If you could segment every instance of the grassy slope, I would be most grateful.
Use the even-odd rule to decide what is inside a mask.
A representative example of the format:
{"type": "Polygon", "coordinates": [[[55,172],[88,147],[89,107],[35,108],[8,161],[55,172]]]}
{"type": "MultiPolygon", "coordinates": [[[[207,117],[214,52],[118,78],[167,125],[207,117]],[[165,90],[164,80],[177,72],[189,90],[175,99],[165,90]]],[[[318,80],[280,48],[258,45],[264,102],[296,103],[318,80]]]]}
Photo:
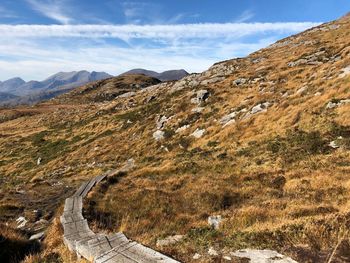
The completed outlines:
{"type": "MultiPolygon", "coordinates": [[[[348,247],[350,168],[350,103],[331,109],[325,108],[328,102],[349,98],[350,77],[340,78],[341,69],[350,65],[350,17],[333,23],[341,26],[327,31],[311,30],[281,41],[275,46],[258,51],[245,58],[226,61],[222,64],[236,69],[222,81],[205,85],[186,86],[180,91],[174,91],[172,82],[155,90],[140,92],[134,98],[121,98],[109,102],[72,104],[58,100],[37,106],[33,113],[0,124],[0,148],[2,156],[0,163],[1,188],[0,197],[1,221],[11,218],[27,209],[41,208],[48,213],[60,204],[66,194],[82,180],[112,168],[120,167],[127,159],[134,158],[137,168],[114,183],[105,184],[91,194],[86,209],[94,227],[112,231],[122,229],[130,237],[153,247],[158,238],[174,234],[187,234],[185,241],[161,250],[188,263],[195,252],[204,253],[211,244],[221,250],[231,251],[238,248],[253,247],[277,249],[303,262],[322,262],[341,239],[343,246],[348,247]],[[224,128],[218,121],[226,114],[244,108],[250,110],[253,106],[267,101],[272,104],[266,112],[243,118],[243,112],[236,119],[236,123],[224,128]],[[206,89],[212,94],[204,104],[205,110],[199,114],[191,112],[194,106],[190,101],[195,90],[206,89]],[[173,116],[165,126],[165,140],[156,142],[151,136],[156,129],[155,119],[160,115],[173,116]],[[225,220],[219,232],[209,229],[206,222],[208,215],[221,214],[225,220]],[[289,67],[288,63],[311,55],[321,51],[317,58],[320,64],[289,67]],[[198,140],[189,135],[198,128],[206,128],[206,134],[198,140]],[[342,148],[333,149],[327,145],[340,136],[344,138],[338,142],[342,148]],[[247,84],[236,86],[233,81],[242,77],[250,80],[247,84]],[[188,123],[191,127],[179,134],[174,130],[188,123]],[[16,187],[27,191],[24,198],[15,193],[16,187]],[[42,165],[36,166],[36,159],[43,158],[42,165]],[[26,205],[20,198],[34,200],[26,205]],[[154,100],[147,102],[150,96],[155,96],[154,100]],[[307,88],[302,92],[296,92],[303,87],[307,88]],[[43,195],[46,201],[39,202],[43,195]]],[[[214,75],[212,69],[198,77],[206,79],[214,75]]]]}

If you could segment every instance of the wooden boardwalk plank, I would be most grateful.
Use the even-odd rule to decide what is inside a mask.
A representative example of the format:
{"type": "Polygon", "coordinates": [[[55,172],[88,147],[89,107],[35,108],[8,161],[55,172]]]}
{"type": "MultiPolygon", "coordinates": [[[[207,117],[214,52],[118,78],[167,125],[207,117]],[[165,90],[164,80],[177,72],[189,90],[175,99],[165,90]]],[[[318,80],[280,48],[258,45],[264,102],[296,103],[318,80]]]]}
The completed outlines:
{"type": "Polygon", "coordinates": [[[65,200],[64,213],[68,213],[79,212],[81,213],[82,209],[82,198],[80,197],[74,197],[76,196],[68,198],[65,200]]]}
{"type": "Polygon", "coordinates": [[[135,244],[137,245],[133,246],[126,250],[121,252],[120,253],[140,263],[157,263],[161,262],[168,263],[173,263],[178,262],[158,252],[151,249],[140,244],[135,244]]]}
{"type": "Polygon", "coordinates": [[[82,214],[80,213],[74,212],[72,213],[63,213],[61,217],[60,218],[61,223],[64,224],[80,221],[84,220],[84,218],[82,214]]]}
{"type": "Polygon", "coordinates": [[[83,192],[82,192],[80,196],[83,197],[85,197],[88,193],[93,187],[96,183],[95,179],[91,179],[93,180],[90,180],[83,192]]]}
{"type": "Polygon", "coordinates": [[[106,177],[108,173],[105,173],[105,174],[98,176],[97,175],[95,182],[96,180],[96,184],[100,183],[105,177],[106,179],[106,177]]]}
{"type": "Polygon", "coordinates": [[[73,196],[80,196],[83,191],[84,191],[86,187],[89,183],[89,181],[85,182],[78,188],[78,189],[73,196]]]}
{"type": "Polygon", "coordinates": [[[178,261],[172,259],[156,251],[130,240],[122,233],[118,233],[111,235],[96,234],[89,228],[87,220],[82,216],[82,201],[83,199],[93,187],[107,177],[109,173],[107,172],[84,183],[80,186],[73,196],[65,200],[64,211],[60,218],[64,231],[63,239],[66,246],[72,251],[76,252],[79,257],[82,256],[88,260],[98,263],[178,263],[178,261]]]}
{"type": "MultiPolygon", "coordinates": [[[[119,259],[120,253],[121,252],[126,250],[131,247],[136,245],[138,243],[134,242],[127,242],[129,243],[122,244],[105,253],[100,256],[94,259],[96,263],[113,262],[118,262],[117,260],[119,259]]],[[[138,262],[129,258],[130,261],[127,262],[138,262]]],[[[128,258],[124,256],[123,256],[120,258],[128,258]]]]}

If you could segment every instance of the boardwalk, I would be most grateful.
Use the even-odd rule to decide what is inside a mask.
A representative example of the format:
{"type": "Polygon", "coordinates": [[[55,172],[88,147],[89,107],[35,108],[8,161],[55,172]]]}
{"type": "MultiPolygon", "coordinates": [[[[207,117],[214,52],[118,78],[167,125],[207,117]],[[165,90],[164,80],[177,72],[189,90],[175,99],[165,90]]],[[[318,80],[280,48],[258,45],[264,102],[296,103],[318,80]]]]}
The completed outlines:
{"type": "Polygon", "coordinates": [[[60,218],[64,231],[63,239],[66,246],[72,251],[76,253],[79,258],[82,257],[92,262],[99,263],[133,263],[137,262],[142,263],[177,263],[178,261],[172,259],[160,253],[131,240],[126,237],[123,233],[119,233],[108,235],[95,233],[89,228],[87,220],[82,216],[82,205],[83,199],[93,187],[105,178],[107,174],[98,176],[82,184],[72,197],[70,197],[65,200],[64,212],[60,218]]]}

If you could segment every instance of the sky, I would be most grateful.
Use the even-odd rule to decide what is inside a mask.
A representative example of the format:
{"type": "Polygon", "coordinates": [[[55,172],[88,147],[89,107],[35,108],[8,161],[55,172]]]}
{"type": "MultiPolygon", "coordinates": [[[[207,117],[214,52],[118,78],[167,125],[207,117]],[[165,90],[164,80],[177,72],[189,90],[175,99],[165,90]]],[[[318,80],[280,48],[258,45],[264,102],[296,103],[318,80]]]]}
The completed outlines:
{"type": "Polygon", "coordinates": [[[56,72],[77,70],[103,71],[116,75],[134,68],[143,68],[158,71],[182,68],[190,72],[201,72],[216,62],[237,57],[243,57],[284,37],[297,33],[321,23],[336,19],[350,11],[350,0],[214,0],[131,0],[11,0],[0,0],[0,81],[19,76],[25,80],[42,80],[56,72]]]}

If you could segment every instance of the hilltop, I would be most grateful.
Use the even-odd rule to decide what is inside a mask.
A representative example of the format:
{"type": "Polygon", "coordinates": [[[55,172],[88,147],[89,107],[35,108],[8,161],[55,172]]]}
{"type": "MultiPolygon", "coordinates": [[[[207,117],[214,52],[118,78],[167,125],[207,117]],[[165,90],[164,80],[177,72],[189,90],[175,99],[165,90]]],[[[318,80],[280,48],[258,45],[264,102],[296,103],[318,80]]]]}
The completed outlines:
{"type": "Polygon", "coordinates": [[[178,70],[170,70],[159,73],[154,71],[142,69],[133,69],[131,70],[121,74],[122,75],[142,74],[148,76],[156,78],[162,81],[170,81],[179,80],[190,74],[188,72],[182,69],[178,70]]]}
{"type": "Polygon", "coordinates": [[[21,230],[31,235],[39,219],[46,219],[52,225],[46,233],[45,248],[37,258],[66,261],[68,257],[61,238],[62,230],[56,220],[64,200],[85,180],[109,170],[121,168],[128,160],[135,164],[134,170],[120,173],[94,188],[85,204],[84,212],[94,230],[114,232],[119,229],[129,237],[183,262],[221,262],[228,256],[239,262],[230,252],[245,248],[264,248],[276,250],[300,262],[325,262],[333,254],[333,262],[350,262],[349,252],[350,134],[350,17],[346,16],[336,21],[327,23],[279,41],[244,58],[233,59],[218,63],[202,73],[189,75],[178,81],[156,84],[157,80],[145,76],[133,75],[125,79],[108,80],[89,84],[31,108],[23,107],[1,110],[0,137],[0,149],[2,156],[0,163],[0,221],[17,228],[15,219],[24,215],[28,223],[21,230]],[[159,245],[160,240],[173,235],[183,235],[180,241],[164,246],[159,245]],[[221,216],[222,220],[217,230],[208,226],[208,216],[221,216]]]}

